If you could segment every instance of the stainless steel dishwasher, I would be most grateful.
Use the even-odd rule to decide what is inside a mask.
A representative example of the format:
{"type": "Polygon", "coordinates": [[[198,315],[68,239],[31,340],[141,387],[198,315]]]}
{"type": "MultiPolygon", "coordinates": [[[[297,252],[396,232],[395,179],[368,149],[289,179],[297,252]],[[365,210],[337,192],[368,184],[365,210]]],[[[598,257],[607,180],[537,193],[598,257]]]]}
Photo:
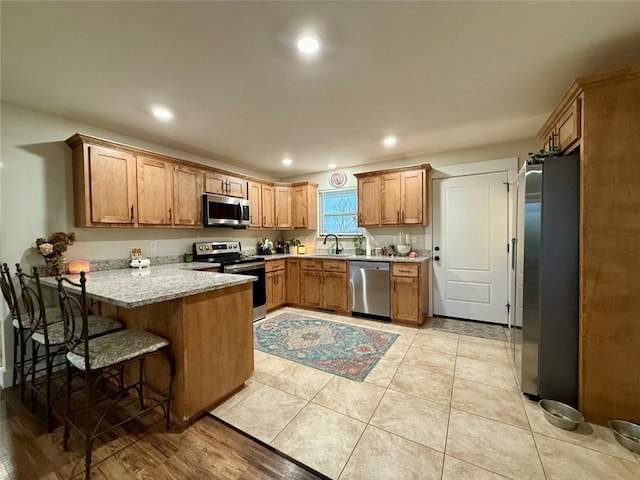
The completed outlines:
{"type": "Polygon", "coordinates": [[[356,315],[386,320],[390,320],[390,287],[389,266],[389,262],[363,261],[350,261],[350,277],[351,309],[352,315],[356,315]]]}

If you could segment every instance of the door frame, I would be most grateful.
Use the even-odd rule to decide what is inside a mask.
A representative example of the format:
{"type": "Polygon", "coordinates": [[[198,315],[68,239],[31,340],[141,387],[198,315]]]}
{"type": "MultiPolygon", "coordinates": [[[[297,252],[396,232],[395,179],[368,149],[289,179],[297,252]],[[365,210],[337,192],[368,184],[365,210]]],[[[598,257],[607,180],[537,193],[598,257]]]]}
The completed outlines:
{"type": "MultiPolygon", "coordinates": [[[[451,165],[432,168],[429,177],[430,184],[429,193],[429,200],[430,218],[434,219],[434,188],[433,181],[437,179],[494,173],[506,172],[509,185],[508,204],[508,216],[507,220],[508,230],[508,239],[516,238],[516,228],[515,219],[517,195],[516,188],[519,163],[519,157],[510,157],[508,158],[451,165]]],[[[507,326],[511,327],[515,321],[514,292],[512,286],[515,281],[515,271],[511,268],[513,261],[514,249],[510,247],[508,255],[509,267],[507,277],[507,284],[508,290],[507,294],[508,302],[512,307],[509,313],[507,326]]],[[[429,303],[428,316],[433,317],[433,287],[434,283],[433,276],[433,268],[429,268],[429,303]]],[[[430,238],[430,246],[425,248],[433,249],[433,224],[431,221],[425,232],[430,238]]]]}

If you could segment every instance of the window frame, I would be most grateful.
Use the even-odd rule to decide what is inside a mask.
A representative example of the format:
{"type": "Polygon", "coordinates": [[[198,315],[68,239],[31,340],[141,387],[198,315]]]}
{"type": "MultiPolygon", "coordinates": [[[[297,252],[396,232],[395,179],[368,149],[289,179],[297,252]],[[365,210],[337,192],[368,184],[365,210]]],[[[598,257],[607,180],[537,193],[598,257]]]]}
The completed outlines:
{"type": "MultiPolygon", "coordinates": [[[[363,228],[357,226],[358,222],[358,206],[357,187],[350,187],[338,189],[327,189],[318,191],[318,237],[320,238],[324,237],[328,234],[334,234],[340,238],[351,238],[359,236],[363,234],[363,228]],[[334,193],[335,194],[343,194],[352,191],[355,195],[356,207],[354,211],[343,214],[346,215],[355,215],[356,231],[352,232],[338,233],[328,232],[324,232],[325,220],[325,213],[324,209],[325,199],[325,195],[334,193]]],[[[336,216],[340,214],[327,214],[330,215],[336,216]]]]}

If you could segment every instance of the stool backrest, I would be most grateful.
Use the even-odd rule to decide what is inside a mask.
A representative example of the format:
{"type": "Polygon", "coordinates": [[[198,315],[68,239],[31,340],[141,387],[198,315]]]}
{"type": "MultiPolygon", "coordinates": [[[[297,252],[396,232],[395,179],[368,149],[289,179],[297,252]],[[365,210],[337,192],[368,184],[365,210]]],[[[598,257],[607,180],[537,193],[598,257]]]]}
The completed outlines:
{"type": "Polygon", "coordinates": [[[17,274],[21,288],[22,300],[24,307],[24,312],[28,315],[30,328],[32,332],[42,332],[47,340],[48,337],[47,332],[47,322],[44,303],[38,271],[37,267],[33,267],[32,275],[23,272],[19,263],[16,266],[17,274]]]}
{"type": "Polygon", "coordinates": [[[85,273],[81,271],[79,283],[73,281],[66,277],[56,276],[59,298],[64,324],[64,336],[66,349],[84,357],[85,363],[85,371],[90,371],[89,357],[85,352],[89,352],[88,345],[88,318],[86,306],[86,280],[85,273]],[[80,289],[81,294],[79,298],[77,296],[77,289],[80,289]]]}
{"type": "Polygon", "coordinates": [[[5,300],[9,308],[11,316],[13,320],[18,320],[18,324],[20,324],[21,326],[20,317],[21,316],[16,293],[11,276],[11,274],[7,263],[2,263],[0,270],[1,277],[0,278],[0,286],[5,300]]]}

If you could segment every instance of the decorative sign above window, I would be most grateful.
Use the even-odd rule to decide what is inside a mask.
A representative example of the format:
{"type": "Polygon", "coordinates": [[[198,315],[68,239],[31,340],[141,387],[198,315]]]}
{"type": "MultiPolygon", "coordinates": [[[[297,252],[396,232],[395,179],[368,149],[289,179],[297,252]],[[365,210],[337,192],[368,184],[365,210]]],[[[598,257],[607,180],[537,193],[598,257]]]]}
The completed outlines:
{"type": "Polygon", "coordinates": [[[346,175],[343,171],[339,170],[335,170],[330,174],[329,181],[330,185],[336,188],[338,188],[342,187],[347,183],[347,179],[346,175]]]}

